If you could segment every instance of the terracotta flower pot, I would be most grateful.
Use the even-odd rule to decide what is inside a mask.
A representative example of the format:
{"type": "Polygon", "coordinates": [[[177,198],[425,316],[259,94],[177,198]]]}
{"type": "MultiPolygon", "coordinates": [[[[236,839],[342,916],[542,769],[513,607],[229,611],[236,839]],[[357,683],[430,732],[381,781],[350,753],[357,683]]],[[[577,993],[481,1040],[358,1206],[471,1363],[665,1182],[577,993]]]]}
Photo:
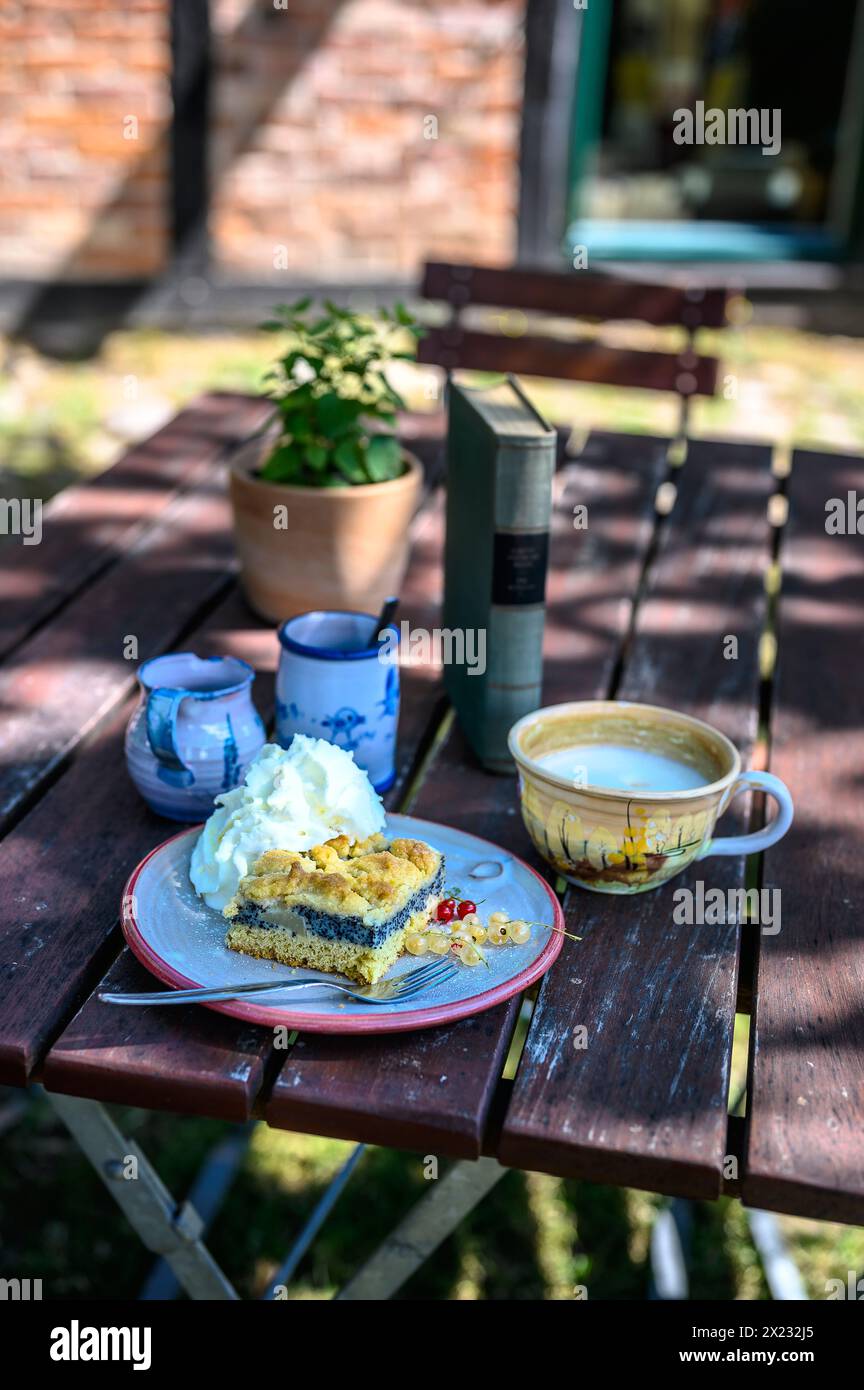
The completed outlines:
{"type": "Polygon", "coordinates": [[[250,605],[263,617],[278,622],[295,614],[319,608],[376,612],[387,595],[398,593],[408,562],[410,524],[419,504],[423,480],[422,465],[414,455],[405,450],[406,473],[391,481],[340,488],[320,488],[271,483],[254,475],[273,443],[268,437],[259,435],[246,442],[237,452],[230,466],[230,491],[243,587],[250,605]]]}

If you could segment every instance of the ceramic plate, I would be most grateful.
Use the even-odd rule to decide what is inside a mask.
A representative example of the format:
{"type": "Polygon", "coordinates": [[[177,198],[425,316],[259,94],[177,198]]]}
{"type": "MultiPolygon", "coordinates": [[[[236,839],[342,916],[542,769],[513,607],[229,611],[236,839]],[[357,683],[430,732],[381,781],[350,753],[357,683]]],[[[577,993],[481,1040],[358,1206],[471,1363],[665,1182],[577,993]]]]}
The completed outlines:
{"type": "MultiPolygon", "coordinates": [[[[275,976],[328,980],[326,975],[240,955],[225,947],[226,920],[199,900],[189,880],[189,860],[201,827],[193,827],[166,841],[143,860],[131,875],[123,896],[122,927],[133,954],[161,981],[179,987],[255,982],[275,976]]],[[[451,980],[403,1004],[367,1006],[326,990],[302,992],[301,996],[267,994],[267,1003],[252,1001],[213,1002],[205,1006],[256,1023],[322,1033],[376,1033],[432,1027],[493,1007],[536,981],[556,959],[564,937],[536,924],[527,944],[486,948],[489,968],[460,966],[451,980]]],[[[533,869],[490,842],[447,827],[406,816],[392,815],[387,818],[387,834],[424,839],[447,857],[447,886],[460,888],[464,897],[483,899],[482,914],[498,909],[516,917],[563,928],[563,914],[554,892],[533,869]]],[[[404,956],[388,972],[389,979],[433,958],[404,956]]]]}

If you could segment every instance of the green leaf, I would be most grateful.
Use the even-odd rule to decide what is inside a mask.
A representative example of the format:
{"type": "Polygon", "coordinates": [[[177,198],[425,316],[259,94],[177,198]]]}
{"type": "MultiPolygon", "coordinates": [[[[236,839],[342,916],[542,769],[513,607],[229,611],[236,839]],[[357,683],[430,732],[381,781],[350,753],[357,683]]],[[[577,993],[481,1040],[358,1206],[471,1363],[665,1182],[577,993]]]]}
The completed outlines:
{"type": "MultiPolygon", "coordinates": [[[[402,399],[387,380],[383,367],[394,359],[412,360],[415,354],[409,350],[412,334],[416,340],[418,325],[404,305],[358,312],[326,299],[319,310],[306,314],[314,300],[307,296],[289,305],[277,305],[266,325],[268,331],[284,331],[288,344],[261,385],[280,410],[283,424],[283,447],[296,442],[296,452],[275,459],[272,469],[286,468],[311,485],[321,485],[325,477],[336,477],[336,485],[367,480],[367,435],[395,425],[395,410],[405,408],[402,399]],[[335,462],[332,445],[345,444],[339,464],[335,462]]],[[[372,449],[373,470],[382,476],[396,476],[401,469],[389,443],[372,449]]]]}
{"type": "Polygon", "coordinates": [[[304,457],[306,462],[314,471],[319,472],[326,467],[328,455],[326,448],[322,445],[313,443],[307,445],[304,451],[304,457]]]}
{"type": "Polygon", "coordinates": [[[399,477],[404,470],[401,449],[397,439],[392,435],[379,434],[370,439],[366,453],[366,464],[368,472],[374,482],[380,482],[399,477]]]}
{"type": "Polygon", "coordinates": [[[355,425],[363,407],[359,401],[344,398],[331,391],[316,400],[316,413],[320,432],[331,438],[337,437],[355,425]]]}
{"type": "Polygon", "coordinates": [[[396,412],[388,405],[379,405],[365,412],[375,419],[375,421],[395,425],[396,419],[396,412]]]}
{"type": "Polygon", "coordinates": [[[260,477],[267,481],[278,482],[298,482],[302,475],[302,456],[292,445],[280,445],[274,450],[260,470],[260,477]]]}
{"type": "Polygon", "coordinates": [[[297,413],[290,417],[287,427],[291,434],[293,440],[304,444],[314,438],[314,432],[308,418],[301,413],[297,413]]]}
{"type": "Polygon", "coordinates": [[[336,447],[333,454],[334,460],[341,474],[349,483],[358,484],[368,481],[363,465],[361,453],[355,440],[343,440],[336,447]]]}
{"type": "Polygon", "coordinates": [[[390,402],[398,408],[403,410],[407,408],[402,397],[392,386],[382,372],[376,372],[372,374],[374,378],[377,378],[381,392],[390,402]]]}
{"type": "Polygon", "coordinates": [[[305,383],[294,388],[281,398],[279,402],[279,409],[283,416],[290,415],[298,411],[310,408],[313,399],[309,383],[305,383]]]}

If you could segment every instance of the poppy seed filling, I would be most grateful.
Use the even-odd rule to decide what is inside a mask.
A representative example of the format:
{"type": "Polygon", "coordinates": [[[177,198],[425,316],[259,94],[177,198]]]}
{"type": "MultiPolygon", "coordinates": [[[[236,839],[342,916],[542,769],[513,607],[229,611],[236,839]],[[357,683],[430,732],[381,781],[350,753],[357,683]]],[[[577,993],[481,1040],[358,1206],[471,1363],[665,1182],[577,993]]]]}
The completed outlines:
{"type": "MultiPolygon", "coordinates": [[[[444,864],[442,860],[434,877],[414,893],[403,906],[384,922],[376,925],[366,925],[361,919],[351,918],[302,904],[291,905],[290,914],[301,919],[306,931],[327,940],[339,940],[373,948],[379,947],[395,933],[405,927],[411,916],[425,908],[430,898],[440,896],[444,885],[444,864]]],[[[275,919],[266,905],[247,901],[238,906],[233,916],[233,923],[262,928],[272,928],[283,925],[283,921],[275,919]]],[[[284,907],[280,912],[280,917],[284,916],[284,907]]]]}

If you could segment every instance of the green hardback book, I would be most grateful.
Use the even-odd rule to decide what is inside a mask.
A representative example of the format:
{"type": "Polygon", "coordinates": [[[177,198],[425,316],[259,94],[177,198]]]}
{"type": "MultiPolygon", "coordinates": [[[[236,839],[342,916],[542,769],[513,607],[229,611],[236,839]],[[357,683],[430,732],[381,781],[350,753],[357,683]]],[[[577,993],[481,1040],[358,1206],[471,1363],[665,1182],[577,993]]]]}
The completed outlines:
{"type": "Polygon", "coordinates": [[[488,388],[472,389],[451,381],[449,398],[447,513],[443,623],[451,647],[444,660],[444,684],[468,740],[485,768],[508,773],[514,768],[507,747],[507,735],[514,721],[541,704],[543,638],[552,486],[556,451],[556,433],[533,407],[514,376],[488,388]]]}

